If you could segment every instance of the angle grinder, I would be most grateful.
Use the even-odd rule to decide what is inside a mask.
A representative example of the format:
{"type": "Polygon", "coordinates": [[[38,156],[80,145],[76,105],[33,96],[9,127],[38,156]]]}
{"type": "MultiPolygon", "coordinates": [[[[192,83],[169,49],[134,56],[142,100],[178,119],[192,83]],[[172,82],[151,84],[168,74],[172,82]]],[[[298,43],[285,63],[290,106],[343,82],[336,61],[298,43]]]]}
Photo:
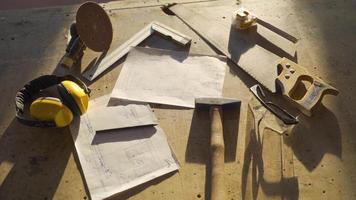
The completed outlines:
{"type": "Polygon", "coordinates": [[[99,52],[104,52],[108,50],[112,41],[113,35],[113,30],[112,25],[110,19],[108,15],[102,7],[96,3],[92,2],[86,2],[79,7],[76,14],[76,21],[70,26],[69,35],[70,40],[67,44],[66,50],[65,54],[59,64],[69,68],[70,68],[83,58],[82,57],[86,48],[87,47],[94,51],[99,52]]]}

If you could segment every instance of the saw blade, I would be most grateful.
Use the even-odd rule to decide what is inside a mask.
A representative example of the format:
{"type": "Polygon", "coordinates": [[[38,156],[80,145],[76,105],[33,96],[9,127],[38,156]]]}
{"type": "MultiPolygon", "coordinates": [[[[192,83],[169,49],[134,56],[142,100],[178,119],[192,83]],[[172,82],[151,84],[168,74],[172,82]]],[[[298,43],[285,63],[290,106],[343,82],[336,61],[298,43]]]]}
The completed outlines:
{"type": "Polygon", "coordinates": [[[275,81],[278,75],[277,72],[277,65],[281,59],[281,57],[293,57],[295,52],[294,44],[290,41],[279,43],[276,46],[273,41],[280,40],[277,35],[277,34],[260,25],[256,30],[251,30],[239,31],[232,27],[230,19],[226,19],[226,14],[231,15],[235,8],[230,5],[220,6],[202,6],[201,4],[197,7],[193,7],[178,4],[169,8],[172,12],[192,29],[200,36],[222,53],[224,54],[251,76],[265,87],[272,92],[276,92],[275,81]],[[275,53],[270,52],[272,49],[275,53]],[[280,55],[275,54],[276,52],[280,55]]]}

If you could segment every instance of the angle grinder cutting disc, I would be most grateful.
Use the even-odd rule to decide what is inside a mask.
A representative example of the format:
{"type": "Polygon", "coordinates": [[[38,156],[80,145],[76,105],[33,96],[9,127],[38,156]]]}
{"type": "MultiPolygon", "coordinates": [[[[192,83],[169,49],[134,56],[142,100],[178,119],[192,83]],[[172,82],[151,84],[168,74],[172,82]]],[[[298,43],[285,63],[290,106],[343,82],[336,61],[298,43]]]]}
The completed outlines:
{"type": "Polygon", "coordinates": [[[111,22],[108,15],[102,7],[96,3],[92,2],[86,2],[80,6],[77,12],[76,17],[76,25],[77,31],[81,39],[87,47],[93,50],[98,52],[102,52],[108,50],[112,41],[113,35],[113,30],[111,22]]]}

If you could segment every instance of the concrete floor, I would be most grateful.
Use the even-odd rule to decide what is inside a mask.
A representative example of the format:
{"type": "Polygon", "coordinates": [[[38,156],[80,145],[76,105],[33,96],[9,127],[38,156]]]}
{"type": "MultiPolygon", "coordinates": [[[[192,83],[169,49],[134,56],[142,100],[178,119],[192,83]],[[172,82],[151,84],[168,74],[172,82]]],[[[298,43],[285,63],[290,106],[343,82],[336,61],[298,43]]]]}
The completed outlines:
{"type": "MultiPolygon", "coordinates": [[[[24,1],[20,0],[4,0],[0,2],[0,10],[10,10],[23,9],[40,8],[44,7],[43,8],[59,6],[73,5],[77,5],[86,2],[85,0],[49,0],[45,1],[41,0],[28,0],[24,1]]],[[[103,3],[109,2],[109,0],[95,0],[92,2],[103,3]]]]}
{"type": "MultiPolygon", "coordinates": [[[[356,85],[355,72],[356,36],[355,11],[356,5],[354,1],[319,0],[283,1],[276,0],[268,1],[246,0],[241,3],[266,20],[298,36],[298,62],[307,67],[310,72],[319,76],[327,82],[339,89],[340,93],[337,97],[327,96],[313,118],[300,116],[300,124],[294,128],[294,133],[286,145],[291,148],[293,154],[292,169],[297,183],[289,199],[356,199],[355,167],[356,161],[356,144],[355,125],[356,99],[354,92],[356,85]]],[[[65,35],[70,24],[74,19],[77,5],[62,6],[38,9],[6,10],[2,4],[0,13],[0,82],[0,90],[3,95],[0,99],[0,199],[85,199],[89,197],[79,170],[80,166],[76,158],[72,139],[67,129],[48,129],[28,128],[18,123],[14,117],[14,95],[26,82],[42,74],[58,73],[57,64],[64,52],[66,41],[65,35]]],[[[155,105],[155,112],[181,165],[180,172],[150,182],[117,197],[119,199],[205,199],[205,176],[207,155],[206,144],[208,139],[202,128],[209,123],[205,120],[198,120],[193,110],[180,110],[166,109],[155,105]]],[[[226,164],[226,182],[230,199],[281,199],[281,195],[274,192],[273,185],[259,185],[262,195],[244,196],[244,190],[248,190],[243,180],[245,160],[245,135],[247,103],[251,97],[248,87],[256,82],[239,69],[235,68],[227,71],[224,87],[224,95],[241,99],[243,103],[241,108],[239,126],[235,128],[235,143],[231,147],[234,159],[226,164]]],[[[166,0],[155,1],[121,1],[104,4],[114,25],[115,36],[112,47],[121,44],[148,22],[156,20],[168,25],[192,37],[193,41],[190,52],[214,54],[213,50],[175,16],[168,16],[161,11],[159,6],[171,1],[166,0]]],[[[111,92],[122,66],[122,61],[117,66],[89,86],[93,89],[93,97],[97,97],[111,92]]],[[[158,48],[163,44],[172,49],[178,48],[157,37],[153,37],[145,41],[145,45],[158,48]]],[[[98,55],[88,50],[81,64],[82,70],[98,55]]]]}

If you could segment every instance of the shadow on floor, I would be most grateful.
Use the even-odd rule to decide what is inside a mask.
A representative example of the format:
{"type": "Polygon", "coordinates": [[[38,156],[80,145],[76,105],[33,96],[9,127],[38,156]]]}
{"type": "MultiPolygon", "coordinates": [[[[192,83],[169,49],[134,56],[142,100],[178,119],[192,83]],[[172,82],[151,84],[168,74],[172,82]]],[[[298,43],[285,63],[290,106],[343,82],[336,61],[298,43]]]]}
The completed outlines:
{"type": "Polygon", "coordinates": [[[295,200],[299,198],[299,192],[298,179],[294,176],[293,169],[293,152],[287,150],[286,145],[284,140],[286,131],[293,127],[291,127],[278,125],[279,123],[284,124],[278,120],[274,121],[276,117],[267,111],[255,98],[248,104],[247,123],[245,137],[245,147],[244,158],[241,181],[241,191],[242,199],[287,199],[295,200]]]}
{"type": "Polygon", "coordinates": [[[12,167],[6,169],[6,173],[2,174],[5,178],[1,184],[0,191],[0,199],[52,199],[64,172],[69,158],[73,148],[73,144],[71,136],[68,130],[55,128],[46,129],[29,127],[21,125],[15,118],[4,132],[0,141],[0,163],[8,162],[13,163],[12,167]]]}
{"type": "Polygon", "coordinates": [[[304,116],[299,117],[300,122],[293,130],[290,137],[286,142],[293,148],[294,154],[297,158],[309,171],[313,171],[321,162],[324,155],[328,153],[336,156],[341,159],[342,157],[342,149],[340,129],[337,119],[333,113],[324,106],[320,105],[316,111],[318,113],[311,118],[304,116]]]}
{"type": "MultiPolygon", "coordinates": [[[[210,145],[211,125],[209,113],[208,109],[204,110],[194,110],[188,141],[185,157],[185,161],[189,163],[198,163],[206,165],[205,191],[205,195],[206,199],[210,199],[211,183],[211,174],[210,149],[210,145]]],[[[224,157],[226,162],[234,162],[236,159],[236,155],[238,132],[239,128],[240,114],[240,108],[235,109],[223,109],[222,121],[223,125],[223,131],[225,150],[224,157]]]]}
{"type": "MultiPolygon", "coordinates": [[[[0,52],[2,56],[0,63],[2,70],[0,76],[1,84],[0,89],[4,95],[0,103],[0,107],[2,111],[0,118],[0,162],[2,179],[0,189],[0,199],[52,199],[57,191],[73,149],[73,141],[67,128],[48,128],[44,129],[25,126],[21,124],[14,118],[15,114],[14,98],[17,91],[30,80],[41,75],[50,74],[57,70],[57,64],[60,59],[58,52],[64,52],[66,40],[63,36],[65,31],[65,27],[69,27],[73,19],[71,15],[62,16],[63,13],[73,12],[72,8],[68,7],[62,10],[58,9],[22,10],[10,11],[0,11],[4,20],[1,22],[4,29],[0,34],[1,41],[0,52]],[[3,163],[7,163],[7,167],[3,167],[3,163]]],[[[17,6],[16,2],[11,1],[11,6],[17,6]]],[[[24,6],[27,2],[22,2],[24,6]]],[[[0,4],[7,3],[2,1],[0,4]]]]}

